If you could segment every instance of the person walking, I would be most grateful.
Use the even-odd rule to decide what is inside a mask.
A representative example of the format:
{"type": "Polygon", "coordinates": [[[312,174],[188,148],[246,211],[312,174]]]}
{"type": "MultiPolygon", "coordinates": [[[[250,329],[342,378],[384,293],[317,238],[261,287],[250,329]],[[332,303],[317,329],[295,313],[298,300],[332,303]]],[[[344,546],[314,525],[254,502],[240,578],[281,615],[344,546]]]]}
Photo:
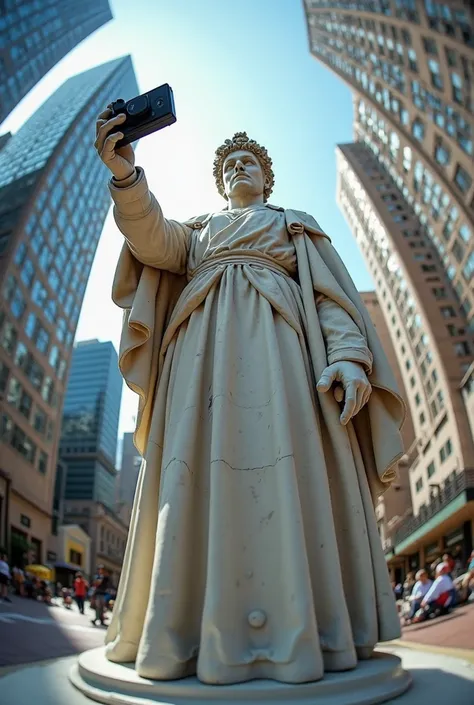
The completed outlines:
{"type": "Polygon", "coordinates": [[[12,602],[8,595],[8,588],[11,578],[11,574],[6,554],[0,554],[0,595],[4,602],[12,602]]]}
{"type": "Polygon", "coordinates": [[[95,593],[95,618],[91,620],[94,627],[99,620],[102,626],[106,626],[106,622],[104,621],[105,611],[105,597],[109,590],[110,586],[110,578],[106,569],[101,565],[98,570],[98,578],[96,582],[95,593]]]}
{"type": "Polygon", "coordinates": [[[74,583],[74,594],[77,605],[81,614],[84,614],[84,605],[88,587],[87,583],[79,571],[76,575],[74,583]]]}

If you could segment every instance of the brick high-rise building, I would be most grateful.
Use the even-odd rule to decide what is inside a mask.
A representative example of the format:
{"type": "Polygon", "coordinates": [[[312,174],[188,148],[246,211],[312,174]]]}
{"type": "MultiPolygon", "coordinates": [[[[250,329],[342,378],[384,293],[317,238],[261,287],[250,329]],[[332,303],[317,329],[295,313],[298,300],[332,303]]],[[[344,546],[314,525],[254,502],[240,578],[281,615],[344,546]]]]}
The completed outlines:
{"type": "Polygon", "coordinates": [[[0,123],[4,120],[17,104],[42,77],[71,50],[89,35],[112,19],[112,15],[108,0],[83,0],[79,3],[72,0],[5,0],[1,3],[0,22],[0,123]]]}
{"type": "Polygon", "coordinates": [[[473,110],[474,38],[471,2],[426,0],[306,0],[305,4],[311,53],[346,83],[353,91],[355,144],[339,146],[337,158],[339,171],[338,198],[368,264],[376,286],[377,295],[388,324],[407,393],[416,438],[408,457],[414,516],[395,531],[392,563],[397,555],[405,557],[405,570],[427,563],[447,549],[464,558],[472,546],[474,511],[474,444],[469,418],[469,385],[465,379],[463,395],[459,389],[474,357],[474,245],[473,110]]]}
{"type": "MultiPolygon", "coordinates": [[[[409,452],[415,439],[414,430],[409,406],[407,402],[408,397],[403,380],[403,376],[398,362],[389,327],[376,293],[371,291],[369,292],[361,292],[361,296],[376,330],[389,363],[393,371],[401,394],[407,405],[407,416],[402,431],[402,437],[407,454],[400,460],[398,470],[398,477],[391,487],[379,496],[375,508],[377,523],[384,551],[388,556],[392,551],[395,530],[400,527],[404,520],[412,514],[412,505],[408,462],[409,458],[409,452]]],[[[401,578],[401,572],[397,560],[393,566],[392,576],[398,583],[401,578]]]]}
{"type": "MultiPolygon", "coordinates": [[[[130,56],[94,68],[66,81],[4,146],[0,155],[0,381],[0,544],[13,546],[14,560],[25,541],[34,546],[33,559],[43,562],[47,556],[52,523],[54,488],[63,398],[75,332],[92,263],[110,201],[107,185],[107,169],[98,158],[93,147],[96,116],[110,100],[122,95],[136,95],[138,88],[130,56]]],[[[55,524],[59,510],[54,507],[55,524]]]]}

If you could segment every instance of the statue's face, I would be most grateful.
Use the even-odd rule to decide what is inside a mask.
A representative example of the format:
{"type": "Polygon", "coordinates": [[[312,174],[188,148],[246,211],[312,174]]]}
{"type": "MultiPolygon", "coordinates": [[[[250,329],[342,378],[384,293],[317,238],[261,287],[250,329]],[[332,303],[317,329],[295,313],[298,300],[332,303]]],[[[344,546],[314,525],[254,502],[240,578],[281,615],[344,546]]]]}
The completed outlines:
{"type": "Polygon", "coordinates": [[[225,192],[228,198],[233,198],[245,196],[259,196],[264,193],[265,181],[264,173],[258,159],[252,152],[241,150],[229,154],[225,160],[223,166],[223,179],[225,188],[225,192]]]}

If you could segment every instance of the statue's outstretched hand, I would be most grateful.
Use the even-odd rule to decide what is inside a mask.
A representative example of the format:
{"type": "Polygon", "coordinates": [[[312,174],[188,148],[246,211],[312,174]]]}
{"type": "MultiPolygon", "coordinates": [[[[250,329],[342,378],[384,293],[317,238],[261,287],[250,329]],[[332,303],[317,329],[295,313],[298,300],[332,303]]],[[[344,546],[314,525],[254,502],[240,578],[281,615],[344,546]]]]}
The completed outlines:
{"type": "Polygon", "coordinates": [[[135,171],[135,157],[132,145],[126,145],[117,149],[116,144],[123,136],[123,132],[110,132],[121,125],[125,119],[125,114],[120,114],[116,117],[112,117],[111,104],[98,117],[96,123],[96,138],[94,145],[100,158],[112,173],[116,180],[123,180],[131,176],[135,171]]]}
{"type": "MultiPolygon", "coordinates": [[[[329,365],[323,372],[317,386],[318,391],[324,393],[328,391],[335,382],[341,384],[344,390],[345,398],[345,404],[340,418],[341,424],[346,425],[352,417],[353,418],[368,401],[371,393],[372,389],[365,372],[361,364],[349,361],[341,361],[329,365]]],[[[334,395],[337,401],[342,401],[342,392],[339,386],[334,389],[334,395]]]]}

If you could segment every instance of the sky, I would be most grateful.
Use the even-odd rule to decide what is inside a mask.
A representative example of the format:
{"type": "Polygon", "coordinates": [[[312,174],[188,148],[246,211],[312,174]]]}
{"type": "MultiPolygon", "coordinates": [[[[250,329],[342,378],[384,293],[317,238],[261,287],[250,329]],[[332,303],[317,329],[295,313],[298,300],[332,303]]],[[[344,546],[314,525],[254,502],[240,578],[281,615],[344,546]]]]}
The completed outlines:
{"type": "MultiPolygon", "coordinates": [[[[178,220],[221,209],[225,202],[218,196],[212,176],[213,151],[236,131],[244,131],[269,149],[277,181],[270,200],[274,204],[311,213],[331,237],[360,291],[374,288],[356,243],[336,203],[336,144],[352,142],[352,98],[348,87],[310,55],[302,0],[219,0],[133,0],[110,0],[114,19],[81,43],[46,75],[2,124],[0,132],[17,131],[33,112],[70,76],[119,56],[131,54],[141,93],[168,82],[174,90],[178,123],[143,139],[137,147],[136,162],[145,169],[149,184],[167,216],[178,220]]],[[[78,325],[76,340],[111,340],[118,350],[122,318],[120,310],[111,302],[111,286],[122,240],[109,211],[94,261],[78,325]]],[[[136,396],[124,387],[119,434],[135,429],[136,396]]],[[[135,96],[110,96],[127,99],[135,96]]]]}

